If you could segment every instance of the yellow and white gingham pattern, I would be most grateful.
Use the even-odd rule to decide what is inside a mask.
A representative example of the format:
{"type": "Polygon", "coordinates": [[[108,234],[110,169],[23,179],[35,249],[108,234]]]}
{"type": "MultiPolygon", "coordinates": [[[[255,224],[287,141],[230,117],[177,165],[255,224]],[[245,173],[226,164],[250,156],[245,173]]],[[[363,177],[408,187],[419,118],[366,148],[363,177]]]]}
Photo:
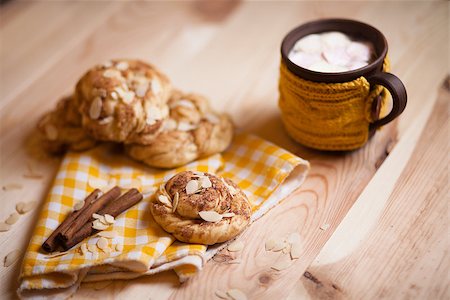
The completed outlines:
{"type": "MultiPolygon", "coordinates": [[[[48,258],[47,254],[41,252],[40,247],[45,240],[72,210],[75,203],[85,198],[93,189],[88,183],[91,178],[99,178],[107,181],[114,178],[119,186],[126,187],[138,186],[143,192],[148,191],[151,186],[155,188],[178,172],[185,170],[195,170],[214,173],[230,178],[242,188],[252,203],[253,213],[268,209],[271,205],[265,208],[267,200],[296,167],[303,166],[306,171],[309,165],[306,161],[266,141],[254,136],[242,133],[237,135],[227,151],[173,170],[164,170],[148,168],[124,158],[114,146],[105,145],[83,153],[69,153],[65,156],[43,208],[25,256],[20,277],[21,283],[19,291],[54,288],[66,288],[76,284],[80,274],[89,270],[87,278],[104,273],[126,274],[130,278],[152,273],[170,268],[175,270],[180,277],[187,278],[199,269],[193,261],[195,256],[200,257],[204,260],[207,247],[203,245],[186,244],[178,242],[155,223],[148,209],[150,194],[144,196],[142,201],[116,218],[116,223],[111,227],[119,234],[110,243],[113,251],[108,254],[101,252],[97,258],[91,252],[83,257],[75,247],[62,256],[48,258]],[[115,251],[116,243],[124,246],[122,251],[115,251]]],[[[90,244],[95,244],[99,238],[94,236],[84,241],[90,244]]]]}

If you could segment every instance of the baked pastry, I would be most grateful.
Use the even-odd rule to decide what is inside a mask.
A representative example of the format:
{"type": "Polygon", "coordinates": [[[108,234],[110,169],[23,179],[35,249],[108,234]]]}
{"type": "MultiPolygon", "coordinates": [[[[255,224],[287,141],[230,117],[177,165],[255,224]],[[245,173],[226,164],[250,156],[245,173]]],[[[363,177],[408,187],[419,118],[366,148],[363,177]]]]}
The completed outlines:
{"type": "Polygon", "coordinates": [[[224,151],[231,142],[233,135],[233,125],[229,117],[224,114],[218,114],[210,110],[207,99],[197,94],[184,94],[178,91],[174,91],[169,101],[170,113],[170,117],[163,121],[162,131],[152,143],[147,145],[131,144],[125,147],[127,153],[132,158],[153,167],[170,168],[180,166],[200,158],[224,151]]]}
{"type": "Polygon", "coordinates": [[[178,240],[183,242],[210,245],[217,243],[224,242],[233,238],[243,231],[250,221],[251,211],[251,206],[246,196],[240,188],[230,180],[206,173],[186,171],[177,174],[160,187],[151,202],[150,209],[155,221],[166,231],[170,233],[178,240]]]}
{"type": "Polygon", "coordinates": [[[86,150],[92,148],[97,144],[95,140],[89,136],[81,126],[81,117],[74,105],[73,99],[72,95],[59,100],[56,109],[45,114],[38,123],[38,131],[40,132],[44,147],[48,151],[52,153],[61,153],[67,150],[80,151],[86,150]]]}
{"type": "Polygon", "coordinates": [[[168,78],[153,66],[138,60],[113,60],[102,65],[98,65],[89,70],[78,82],[75,89],[75,101],[82,118],[82,124],[89,134],[98,140],[129,143],[150,144],[161,129],[162,122],[168,115],[169,110],[167,104],[171,91],[171,85],[168,78]]]}

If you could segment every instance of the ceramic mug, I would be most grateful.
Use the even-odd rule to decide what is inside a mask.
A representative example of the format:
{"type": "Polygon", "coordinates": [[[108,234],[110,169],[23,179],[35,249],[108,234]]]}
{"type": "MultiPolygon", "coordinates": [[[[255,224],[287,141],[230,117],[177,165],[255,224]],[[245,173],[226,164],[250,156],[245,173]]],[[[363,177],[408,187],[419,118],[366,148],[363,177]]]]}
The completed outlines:
{"type": "MultiPolygon", "coordinates": [[[[407,101],[407,94],[404,86],[400,79],[391,73],[383,72],[383,64],[388,51],[388,44],[384,35],[377,29],[365,23],[353,20],[345,19],[323,19],[304,24],[294,29],[288,33],[282,41],[281,50],[282,61],[290,72],[300,78],[310,81],[320,83],[344,83],[349,82],[361,77],[366,78],[370,85],[380,85],[386,88],[390,93],[392,97],[392,109],[388,115],[371,123],[368,130],[372,133],[377,128],[390,122],[400,115],[405,109],[407,101]],[[310,70],[297,65],[288,58],[289,53],[298,40],[310,34],[315,34],[331,31],[336,31],[341,32],[357,40],[364,40],[372,43],[375,53],[375,59],[367,65],[358,69],[344,72],[334,73],[323,73],[310,70]]],[[[380,103],[380,97],[374,101],[373,109],[379,111],[380,103]]]]}

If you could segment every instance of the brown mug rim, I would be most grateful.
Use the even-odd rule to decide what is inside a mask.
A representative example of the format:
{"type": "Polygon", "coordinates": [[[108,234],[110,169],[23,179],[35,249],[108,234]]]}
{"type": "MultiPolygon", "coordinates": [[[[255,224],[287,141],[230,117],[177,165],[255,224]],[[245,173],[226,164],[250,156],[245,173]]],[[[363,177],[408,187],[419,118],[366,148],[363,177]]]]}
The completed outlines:
{"type": "Polygon", "coordinates": [[[311,81],[331,83],[348,82],[363,76],[368,77],[382,70],[383,63],[388,51],[388,44],[386,39],[382,32],[370,25],[366,23],[350,19],[336,18],[328,18],[326,19],[321,19],[305,23],[291,30],[284,38],[281,45],[281,55],[284,63],[291,72],[298,76],[311,81]],[[344,72],[334,73],[319,72],[310,70],[299,66],[291,61],[287,56],[297,40],[309,34],[325,32],[327,31],[339,31],[347,34],[353,37],[368,40],[373,44],[377,56],[375,60],[366,66],[358,69],[344,72]]]}

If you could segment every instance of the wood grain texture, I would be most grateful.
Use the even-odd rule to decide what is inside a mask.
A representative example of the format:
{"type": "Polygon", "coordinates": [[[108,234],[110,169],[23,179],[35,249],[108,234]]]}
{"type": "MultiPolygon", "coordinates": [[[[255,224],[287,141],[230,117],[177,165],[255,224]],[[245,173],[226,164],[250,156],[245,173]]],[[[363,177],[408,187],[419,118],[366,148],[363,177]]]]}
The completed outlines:
{"type": "MultiPolygon", "coordinates": [[[[351,280],[351,268],[346,264],[317,274],[315,256],[326,257],[335,247],[323,248],[329,239],[335,245],[346,239],[359,247],[359,237],[364,239],[384,211],[392,191],[398,189],[397,181],[407,165],[420,138],[420,133],[431,113],[441,80],[448,72],[448,63],[443,63],[449,53],[447,3],[389,3],[383,2],[305,3],[285,2],[212,4],[208,1],[185,2],[110,3],[104,2],[10,2],[0,8],[0,185],[18,182],[24,186],[21,190],[0,191],[1,204],[0,219],[5,219],[14,209],[16,203],[23,200],[43,200],[59,163],[59,159],[38,159],[27,151],[27,142],[39,116],[54,105],[59,97],[71,92],[77,79],[90,66],[113,57],[138,57],[154,63],[167,73],[176,87],[210,96],[214,108],[230,113],[240,128],[257,134],[311,160],[313,169],[305,185],[250,228],[241,238],[247,244],[241,255],[244,262],[240,265],[223,265],[212,262],[196,278],[181,286],[172,272],[129,281],[118,281],[98,291],[93,286],[84,285],[74,298],[155,299],[211,299],[215,288],[240,287],[252,298],[278,298],[303,296],[316,298],[321,295],[306,289],[305,278],[299,280],[306,270],[323,282],[337,278],[339,288],[346,291],[344,298],[360,298],[362,292],[369,290],[375,295],[377,291],[366,284],[358,285],[351,280]],[[398,122],[382,129],[365,148],[351,153],[326,155],[306,149],[292,142],[283,130],[277,107],[277,86],[280,42],[287,31],[301,23],[323,17],[346,17],[359,19],[377,26],[388,38],[393,71],[405,82],[409,95],[408,107],[398,122]],[[283,235],[298,230],[306,242],[303,255],[292,267],[279,273],[270,270],[270,266],[280,255],[263,251],[263,240],[274,235],[283,235]],[[339,224],[354,226],[351,207],[361,207],[356,211],[376,210],[376,217],[370,218],[358,212],[359,231],[334,231],[339,224]],[[28,162],[45,177],[41,180],[25,179],[28,162]],[[323,223],[332,225],[325,231],[318,229],[323,223]],[[397,139],[399,143],[381,166],[397,139]],[[365,203],[383,203],[374,208],[365,203]],[[388,185],[383,178],[393,179],[388,185]],[[333,278],[336,272],[344,275],[333,278]]],[[[37,210],[20,218],[8,233],[0,233],[0,257],[4,257],[10,250],[25,248],[37,215],[37,210]]],[[[20,265],[17,263],[9,268],[0,267],[0,299],[13,297],[20,265]]],[[[384,263],[385,257],[377,254],[377,245],[372,243],[373,250],[367,264],[384,263]]],[[[433,285],[427,280],[415,285],[422,291],[433,285]]],[[[409,237],[423,247],[426,236],[409,237]]],[[[408,201],[398,196],[398,207],[409,207],[408,201]]],[[[400,223],[398,230],[393,232],[394,238],[404,230],[400,223]]],[[[406,291],[408,287],[401,285],[398,292],[406,291]]],[[[402,266],[413,265],[411,259],[402,266]]],[[[398,295],[387,289],[387,295],[398,295]]],[[[405,254],[416,251],[405,249],[405,254]]]]}
{"type": "MultiPolygon", "coordinates": [[[[448,102],[450,95],[449,80],[447,86],[442,88],[433,111],[406,166],[397,181],[394,189],[387,201],[374,194],[361,197],[337,229],[333,237],[326,244],[300,281],[300,287],[292,292],[289,299],[333,299],[348,298],[381,299],[448,299],[450,295],[448,272],[450,265],[448,249],[448,172],[449,159],[448,126],[448,102]]],[[[388,160],[383,167],[391,167],[388,160]]]]}

